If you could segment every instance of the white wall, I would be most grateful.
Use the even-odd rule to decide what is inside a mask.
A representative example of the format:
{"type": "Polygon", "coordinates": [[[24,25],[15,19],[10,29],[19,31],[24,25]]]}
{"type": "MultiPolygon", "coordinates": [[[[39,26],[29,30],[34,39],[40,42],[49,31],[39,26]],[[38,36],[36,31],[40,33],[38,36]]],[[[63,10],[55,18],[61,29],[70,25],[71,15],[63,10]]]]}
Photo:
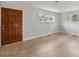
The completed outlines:
{"type": "MultiPolygon", "coordinates": [[[[39,9],[26,9],[24,10],[29,10],[24,12],[25,14],[25,18],[26,20],[24,22],[24,38],[26,38],[30,37],[37,36],[50,33],[55,33],[59,31],[59,26],[57,25],[59,25],[58,21],[59,19],[59,15],[56,13],[47,12],[47,14],[55,15],[56,17],[56,23],[40,23],[39,20],[39,16],[38,18],[39,14],[39,9]],[[26,23],[27,23],[27,24],[26,25],[26,23]]],[[[45,12],[44,10],[43,12],[45,12]]]]}
{"type": "Polygon", "coordinates": [[[17,2],[5,2],[1,5],[4,7],[6,7],[10,8],[8,7],[12,8],[19,9],[23,10],[23,42],[25,40],[29,40],[27,39],[35,36],[39,36],[45,34],[54,33],[59,32],[59,21],[60,17],[59,19],[59,13],[55,13],[47,11],[43,11],[42,9],[42,11],[48,14],[55,15],[56,17],[56,22],[54,23],[39,23],[39,16],[38,18],[40,9],[35,8],[31,7],[27,6],[29,5],[19,3],[17,2]]]}
{"type": "Polygon", "coordinates": [[[63,32],[67,32],[71,34],[78,35],[79,35],[79,22],[73,22],[71,21],[69,16],[74,14],[78,14],[79,16],[79,10],[75,11],[74,11],[61,13],[61,17],[62,27],[61,31],[63,32]]]}

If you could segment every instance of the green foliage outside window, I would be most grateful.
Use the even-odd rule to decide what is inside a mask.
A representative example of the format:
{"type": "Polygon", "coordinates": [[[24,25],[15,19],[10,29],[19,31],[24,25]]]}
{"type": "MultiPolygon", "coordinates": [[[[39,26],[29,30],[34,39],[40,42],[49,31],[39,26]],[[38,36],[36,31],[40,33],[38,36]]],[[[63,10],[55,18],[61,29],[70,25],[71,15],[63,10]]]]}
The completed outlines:
{"type": "Polygon", "coordinates": [[[48,15],[40,14],[40,21],[43,22],[55,22],[55,16],[48,15]]]}
{"type": "Polygon", "coordinates": [[[79,21],[79,15],[73,15],[72,17],[72,21],[79,21]]]}

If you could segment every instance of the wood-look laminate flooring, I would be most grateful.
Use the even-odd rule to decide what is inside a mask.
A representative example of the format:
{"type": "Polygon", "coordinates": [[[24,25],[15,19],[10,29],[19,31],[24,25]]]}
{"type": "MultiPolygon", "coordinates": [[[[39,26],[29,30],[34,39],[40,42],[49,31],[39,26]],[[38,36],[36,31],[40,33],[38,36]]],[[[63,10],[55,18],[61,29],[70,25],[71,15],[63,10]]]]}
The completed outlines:
{"type": "Polygon", "coordinates": [[[79,37],[77,36],[70,35],[66,33],[56,33],[54,34],[49,35],[51,36],[46,36],[38,38],[23,42],[19,42],[7,45],[0,48],[0,56],[3,57],[13,57],[11,56],[16,57],[79,57],[79,37]]]}

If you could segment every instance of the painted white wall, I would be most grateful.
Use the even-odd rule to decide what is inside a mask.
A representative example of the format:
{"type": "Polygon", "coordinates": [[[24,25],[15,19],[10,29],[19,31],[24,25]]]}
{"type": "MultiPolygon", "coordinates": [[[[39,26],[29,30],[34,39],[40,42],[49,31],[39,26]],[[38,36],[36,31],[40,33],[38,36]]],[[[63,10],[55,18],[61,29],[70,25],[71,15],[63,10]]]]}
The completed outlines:
{"type": "Polygon", "coordinates": [[[75,11],[74,11],[61,13],[61,24],[62,22],[61,31],[64,32],[65,32],[76,35],[79,35],[79,22],[72,22],[70,19],[70,15],[77,14],[79,15],[79,10],[75,11]]]}
{"type": "Polygon", "coordinates": [[[29,9],[24,9],[29,11],[27,11],[25,13],[25,18],[26,20],[24,22],[24,38],[30,37],[37,36],[50,33],[55,33],[59,31],[59,23],[58,22],[59,18],[59,14],[55,13],[48,12],[44,11],[42,12],[49,14],[57,16],[56,17],[56,23],[41,23],[40,24],[39,19],[38,15],[39,17],[39,11],[41,10],[37,9],[31,9],[29,10],[29,9]],[[27,23],[27,24],[26,25],[26,23],[27,23]]]}
{"type": "Polygon", "coordinates": [[[46,34],[59,32],[59,21],[60,17],[59,19],[59,13],[49,12],[50,11],[39,10],[41,9],[31,7],[25,4],[22,4],[21,2],[21,4],[17,2],[13,3],[14,2],[3,2],[2,6],[5,7],[16,9],[24,10],[23,11],[23,41],[28,40],[28,38],[35,37],[33,36],[38,36],[46,34]],[[40,23],[39,20],[39,16],[38,18],[39,14],[39,11],[42,11],[47,14],[55,15],[56,17],[56,22],[54,23],[40,23]]]}

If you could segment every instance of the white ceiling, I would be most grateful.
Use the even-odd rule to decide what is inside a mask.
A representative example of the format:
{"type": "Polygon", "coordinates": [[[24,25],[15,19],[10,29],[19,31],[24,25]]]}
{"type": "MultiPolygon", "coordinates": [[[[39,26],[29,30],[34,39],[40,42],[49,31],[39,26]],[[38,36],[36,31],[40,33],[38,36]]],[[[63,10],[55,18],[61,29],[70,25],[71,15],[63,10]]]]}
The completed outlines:
{"type": "MultiPolygon", "coordinates": [[[[57,3],[54,1],[22,1],[24,2],[20,1],[22,2],[18,1],[20,2],[12,2],[10,3],[15,3],[20,5],[25,4],[23,5],[28,5],[34,7],[43,9],[51,11],[60,12],[70,11],[75,10],[79,10],[79,1],[58,1],[57,3]]],[[[8,2],[10,1],[5,1],[8,2]]]]}
{"type": "Polygon", "coordinates": [[[40,8],[47,10],[59,12],[63,12],[67,11],[78,10],[79,8],[79,1],[58,1],[57,3],[54,1],[39,1],[35,2],[27,2],[27,4],[28,4],[35,7],[40,8]]]}

